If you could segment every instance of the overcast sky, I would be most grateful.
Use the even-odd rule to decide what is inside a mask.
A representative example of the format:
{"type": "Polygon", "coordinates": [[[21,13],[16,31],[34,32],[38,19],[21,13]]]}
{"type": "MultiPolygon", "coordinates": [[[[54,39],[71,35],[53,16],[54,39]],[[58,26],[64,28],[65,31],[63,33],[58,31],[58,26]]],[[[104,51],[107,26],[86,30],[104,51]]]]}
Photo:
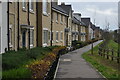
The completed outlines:
{"type": "Polygon", "coordinates": [[[91,0],[94,2],[86,2],[89,0],[74,0],[75,2],[69,0],[69,3],[68,0],[59,0],[59,5],[61,2],[65,2],[67,4],[71,4],[74,11],[75,12],[79,13],[78,12],[82,14],[82,17],[89,17],[91,18],[91,22],[94,23],[94,19],[95,19],[95,23],[96,25],[102,27],[100,28],[105,29],[105,27],[107,24],[108,23],[110,24],[109,28],[111,29],[109,30],[114,30],[118,28],[117,24],[118,20],[118,0],[109,0],[110,1],[112,2],[107,2],[109,1],[107,0],[101,0],[105,2],[95,2],[95,0],[91,0]]]}

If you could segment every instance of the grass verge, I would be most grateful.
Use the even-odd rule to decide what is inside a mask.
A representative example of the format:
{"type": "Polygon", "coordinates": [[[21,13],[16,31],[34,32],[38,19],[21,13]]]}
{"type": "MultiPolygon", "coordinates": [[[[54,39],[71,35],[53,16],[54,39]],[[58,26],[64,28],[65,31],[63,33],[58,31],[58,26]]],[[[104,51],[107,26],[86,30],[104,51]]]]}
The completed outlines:
{"type": "Polygon", "coordinates": [[[94,46],[94,50],[92,51],[94,51],[94,55],[91,55],[91,50],[83,54],[82,57],[88,62],[94,66],[92,67],[95,67],[98,71],[102,73],[102,75],[103,75],[109,80],[114,80],[112,79],[117,80],[119,80],[120,78],[120,73],[119,68],[120,64],[117,64],[116,62],[108,60],[98,55],[98,48],[101,43],[95,47],[94,46]]]}

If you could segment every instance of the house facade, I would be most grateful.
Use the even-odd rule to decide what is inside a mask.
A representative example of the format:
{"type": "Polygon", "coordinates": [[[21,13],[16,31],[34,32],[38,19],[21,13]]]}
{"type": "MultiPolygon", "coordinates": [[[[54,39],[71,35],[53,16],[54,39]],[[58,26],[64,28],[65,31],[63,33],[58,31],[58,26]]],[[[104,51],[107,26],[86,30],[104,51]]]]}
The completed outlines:
{"type": "Polygon", "coordinates": [[[0,1],[0,53],[3,53],[8,50],[8,34],[7,36],[8,32],[7,30],[9,29],[7,29],[8,25],[8,21],[7,23],[8,19],[7,16],[8,18],[7,9],[8,11],[7,5],[9,5],[5,2],[0,1]]]}
{"type": "Polygon", "coordinates": [[[80,23],[73,15],[72,21],[72,25],[71,29],[72,35],[72,41],[77,40],[78,42],[79,38],[79,31],[80,23]]]}
{"type": "Polygon", "coordinates": [[[90,32],[92,28],[91,27],[91,23],[90,18],[81,18],[81,21],[85,23],[87,27],[85,28],[86,34],[86,41],[87,41],[91,40],[90,33],[92,32],[90,32]]]}
{"type": "Polygon", "coordinates": [[[16,50],[16,51],[20,48],[25,48],[29,49],[37,46],[37,32],[36,28],[37,30],[36,16],[37,18],[36,13],[36,2],[31,1],[33,0],[28,1],[30,2],[23,0],[23,2],[9,2],[9,27],[8,26],[9,30],[9,50],[16,50]]]}
{"type": "Polygon", "coordinates": [[[66,34],[65,29],[67,26],[67,22],[68,16],[66,12],[67,11],[65,11],[55,3],[53,1],[52,6],[52,36],[53,38],[52,39],[53,45],[57,45],[66,46],[67,36],[67,32],[66,34]]]}
{"type": "Polygon", "coordinates": [[[80,40],[78,41],[82,41],[85,42],[86,40],[86,26],[81,20],[80,32],[80,40]]]}
{"type": "Polygon", "coordinates": [[[51,38],[50,40],[51,30],[51,2],[47,0],[42,0],[42,26],[41,24],[42,28],[42,45],[43,47],[48,46],[50,46],[50,42],[51,38]]]}
{"type": "Polygon", "coordinates": [[[71,31],[72,27],[72,19],[73,13],[72,6],[70,5],[66,5],[63,1],[63,3],[60,4],[62,5],[59,5],[62,9],[66,11],[68,16],[67,23],[68,26],[65,28],[66,34],[67,35],[66,40],[66,46],[70,46],[72,43],[72,31],[71,33],[72,29],[71,31]]]}
{"type": "Polygon", "coordinates": [[[81,14],[79,13],[74,13],[75,18],[79,21],[80,24],[78,29],[79,33],[78,37],[78,41],[84,41],[82,42],[86,41],[86,36],[85,38],[86,34],[86,30],[85,32],[86,26],[86,24],[85,23],[81,21],[81,14]]]}

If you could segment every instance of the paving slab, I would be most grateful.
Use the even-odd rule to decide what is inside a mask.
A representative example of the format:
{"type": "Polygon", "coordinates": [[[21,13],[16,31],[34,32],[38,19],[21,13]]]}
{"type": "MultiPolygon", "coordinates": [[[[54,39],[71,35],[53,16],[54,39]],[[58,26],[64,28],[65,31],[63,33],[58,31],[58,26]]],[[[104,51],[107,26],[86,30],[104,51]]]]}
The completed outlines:
{"type": "MultiPolygon", "coordinates": [[[[66,79],[70,80],[73,79],[73,80],[77,79],[79,80],[81,77],[81,79],[84,78],[90,78],[88,79],[92,78],[90,79],[94,78],[93,79],[99,78],[98,79],[102,80],[103,76],[97,71],[88,63],[83,59],[81,55],[85,52],[89,51],[91,49],[91,45],[87,45],[89,46],[86,46],[82,48],[76,50],[68,53],[64,55],[61,56],[59,62],[58,66],[59,65],[56,73],[55,80],[68,80],[66,79]]],[[[102,41],[98,41],[93,44],[95,46],[99,44],[99,43],[103,41],[101,40],[102,41]]]]}

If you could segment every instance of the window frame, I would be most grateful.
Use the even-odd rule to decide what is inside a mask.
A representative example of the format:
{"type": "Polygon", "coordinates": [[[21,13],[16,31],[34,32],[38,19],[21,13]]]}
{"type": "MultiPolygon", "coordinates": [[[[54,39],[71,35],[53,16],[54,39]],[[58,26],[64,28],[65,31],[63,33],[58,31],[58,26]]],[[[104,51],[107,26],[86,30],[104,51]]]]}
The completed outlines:
{"type": "Polygon", "coordinates": [[[34,28],[30,28],[30,46],[32,48],[34,47],[34,28]],[[32,38],[32,43],[31,43],[31,38],[32,38]],[[31,33],[33,33],[31,34],[31,33]],[[31,35],[32,35],[32,36],[31,35]]]}
{"type": "Polygon", "coordinates": [[[33,0],[29,0],[29,10],[30,12],[34,12],[34,4],[33,0]]]}
{"type": "Polygon", "coordinates": [[[48,1],[47,0],[43,0],[42,8],[43,7],[42,9],[44,10],[42,11],[45,16],[48,16],[48,8],[47,10],[48,6],[48,1]]]}
{"type": "Polygon", "coordinates": [[[26,0],[22,0],[22,9],[23,11],[27,11],[27,5],[26,0]]]}
{"type": "Polygon", "coordinates": [[[60,32],[56,31],[56,42],[60,41],[59,40],[59,33],[60,32]]]}

